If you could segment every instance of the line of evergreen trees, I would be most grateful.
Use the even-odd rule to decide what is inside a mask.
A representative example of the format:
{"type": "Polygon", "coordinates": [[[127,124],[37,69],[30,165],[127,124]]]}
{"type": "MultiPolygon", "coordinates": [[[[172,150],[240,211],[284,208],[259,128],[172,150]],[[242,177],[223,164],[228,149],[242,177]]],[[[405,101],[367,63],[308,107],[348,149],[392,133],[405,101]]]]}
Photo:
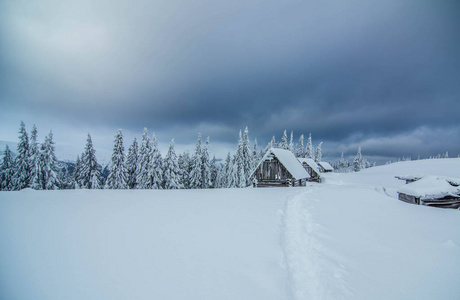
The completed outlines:
{"type": "MultiPolygon", "coordinates": [[[[294,143],[293,131],[288,142],[286,129],[279,143],[273,137],[264,150],[258,150],[257,139],[251,144],[249,138],[249,130],[240,131],[236,151],[234,155],[229,152],[224,162],[217,162],[214,155],[211,160],[209,150],[209,136],[203,144],[199,133],[194,151],[191,155],[187,150],[183,154],[176,155],[174,139],[172,139],[164,159],[161,155],[155,134],[150,138],[145,127],[140,144],[134,139],[125,154],[122,130],[118,130],[115,135],[112,157],[105,176],[101,166],[97,161],[96,154],[90,134],[88,134],[85,148],[82,154],[76,158],[73,170],[60,167],[55,155],[53,136],[51,132],[46,136],[44,142],[39,144],[37,140],[37,129],[34,125],[29,139],[24,122],[20,122],[19,141],[17,148],[17,154],[14,158],[10,149],[6,146],[0,168],[0,189],[8,191],[29,188],[40,190],[65,189],[194,189],[246,187],[252,184],[250,176],[267,150],[273,147],[289,150],[297,157],[311,158],[318,162],[322,160],[322,141],[314,149],[311,134],[304,146],[304,134],[300,136],[298,143],[294,143]]],[[[354,171],[365,166],[365,161],[361,156],[354,165],[354,171]]],[[[342,165],[336,166],[350,168],[350,164],[344,161],[342,153],[342,165]]]]}

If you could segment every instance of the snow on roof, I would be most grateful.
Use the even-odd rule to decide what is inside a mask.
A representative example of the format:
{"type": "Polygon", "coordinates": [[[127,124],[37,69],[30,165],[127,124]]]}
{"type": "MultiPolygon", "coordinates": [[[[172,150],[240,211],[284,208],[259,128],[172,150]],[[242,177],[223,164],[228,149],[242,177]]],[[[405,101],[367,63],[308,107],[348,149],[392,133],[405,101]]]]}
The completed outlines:
{"type": "Polygon", "coordinates": [[[297,158],[301,164],[305,163],[312,168],[314,172],[316,172],[319,176],[320,174],[319,168],[318,166],[314,160],[309,158],[297,158]]]}
{"type": "Polygon", "coordinates": [[[405,185],[398,190],[398,193],[402,193],[413,196],[423,198],[440,198],[446,196],[460,196],[460,187],[456,187],[450,184],[446,177],[431,176],[427,176],[419,180],[405,185]]]}
{"type": "Polygon", "coordinates": [[[395,176],[395,178],[402,180],[413,180],[415,181],[420,179],[424,177],[424,175],[398,175],[400,176],[395,176]]]}
{"type": "Polygon", "coordinates": [[[328,163],[323,161],[317,163],[324,169],[327,170],[332,170],[330,171],[334,170],[332,166],[328,163]]]}
{"type": "Polygon", "coordinates": [[[310,176],[302,166],[291,151],[277,148],[270,148],[266,153],[257,166],[254,171],[258,168],[263,161],[264,161],[272,154],[279,160],[286,169],[295,179],[299,179],[310,178],[310,176]]]}

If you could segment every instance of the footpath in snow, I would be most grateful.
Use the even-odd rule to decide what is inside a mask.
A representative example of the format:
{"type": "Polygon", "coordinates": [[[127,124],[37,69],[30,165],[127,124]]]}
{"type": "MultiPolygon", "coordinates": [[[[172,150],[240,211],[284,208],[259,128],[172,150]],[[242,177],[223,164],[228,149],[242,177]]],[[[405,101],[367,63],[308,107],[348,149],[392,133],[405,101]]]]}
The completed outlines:
{"type": "Polygon", "coordinates": [[[426,172],[437,175],[460,177],[460,159],[407,162],[374,168],[356,174],[330,174],[323,184],[314,184],[287,197],[282,214],[282,247],[285,259],[285,267],[287,274],[287,288],[290,299],[297,300],[306,299],[457,299],[460,292],[458,281],[460,277],[460,216],[459,211],[412,205],[397,200],[395,190],[405,182],[394,178],[394,175],[426,172]]]}

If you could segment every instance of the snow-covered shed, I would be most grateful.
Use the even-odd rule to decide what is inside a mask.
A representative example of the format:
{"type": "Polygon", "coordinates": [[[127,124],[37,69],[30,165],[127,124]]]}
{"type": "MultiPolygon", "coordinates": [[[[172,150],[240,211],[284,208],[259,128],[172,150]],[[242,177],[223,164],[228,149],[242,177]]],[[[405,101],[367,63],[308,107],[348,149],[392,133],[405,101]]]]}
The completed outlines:
{"type": "Polygon", "coordinates": [[[409,203],[446,208],[460,208],[460,179],[432,176],[427,176],[416,181],[403,186],[398,191],[398,199],[409,203]]]}
{"type": "Polygon", "coordinates": [[[320,174],[319,167],[313,159],[307,158],[297,158],[300,163],[310,176],[310,180],[309,178],[308,181],[315,181],[320,182],[320,174]]]}
{"type": "Polygon", "coordinates": [[[261,160],[251,175],[254,179],[254,186],[257,187],[280,186],[305,186],[307,179],[311,177],[302,166],[291,151],[277,148],[270,148],[261,160]]]}
{"type": "Polygon", "coordinates": [[[318,162],[319,170],[319,171],[323,173],[332,172],[334,171],[334,169],[328,162],[320,161],[322,162],[318,162]]]}

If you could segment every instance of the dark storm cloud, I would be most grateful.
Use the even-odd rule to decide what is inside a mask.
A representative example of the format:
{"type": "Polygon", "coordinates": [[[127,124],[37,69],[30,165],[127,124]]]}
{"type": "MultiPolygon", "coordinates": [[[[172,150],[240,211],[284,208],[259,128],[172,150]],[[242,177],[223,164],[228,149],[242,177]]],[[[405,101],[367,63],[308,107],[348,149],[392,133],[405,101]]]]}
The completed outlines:
{"type": "MultiPolygon", "coordinates": [[[[193,142],[199,130],[210,136],[215,142],[234,143],[239,128],[247,127],[264,143],[274,134],[279,138],[285,128],[298,134],[312,132],[315,138],[346,149],[345,143],[354,146],[360,143],[368,145],[370,154],[385,156],[401,156],[418,149],[395,147],[388,153],[381,153],[378,143],[401,140],[402,136],[414,136],[413,146],[431,137],[428,132],[439,131],[440,146],[429,150],[441,151],[442,146],[460,152],[459,143],[447,139],[457,132],[460,118],[460,45],[458,34],[460,28],[459,5],[457,1],[231,1],[195,1],[47,1],[17,1],[1,4],[0,59],[0,101],[5,109],[0,113],[6,126],[17,115],[31,115],[30,119],[57,118],[68,124],[84,124],[92,128],[122,128],[139,132],[146,126],[158,132],[165,132],[187,143],[193,142]]],[[[330,148],[331,156],[338,152],[330,148]]]]}

